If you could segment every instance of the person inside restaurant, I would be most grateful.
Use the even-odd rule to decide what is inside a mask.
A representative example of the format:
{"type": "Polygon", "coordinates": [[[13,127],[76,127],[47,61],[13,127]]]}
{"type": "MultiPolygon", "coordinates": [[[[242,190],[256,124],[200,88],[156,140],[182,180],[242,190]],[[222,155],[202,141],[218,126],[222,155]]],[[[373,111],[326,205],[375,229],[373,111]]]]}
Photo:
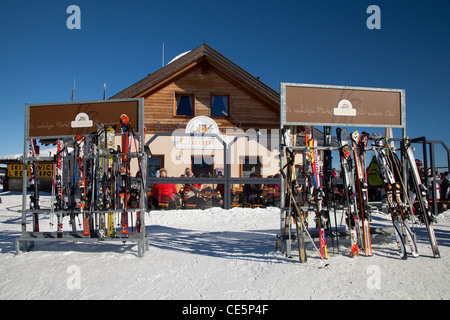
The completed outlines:
{"type": "MultiPolygon", "coordinates": [[[[154,184],[152,191],[152,204],[157,210],[165,208],[169,210],[176,209],[176,204],[174,200],[174,195],[177,194],[177,190],[175,184],[154,184]]],[[[163,168],[160,171],[160,177],[167,177],[167,170],[163,168]]]]}

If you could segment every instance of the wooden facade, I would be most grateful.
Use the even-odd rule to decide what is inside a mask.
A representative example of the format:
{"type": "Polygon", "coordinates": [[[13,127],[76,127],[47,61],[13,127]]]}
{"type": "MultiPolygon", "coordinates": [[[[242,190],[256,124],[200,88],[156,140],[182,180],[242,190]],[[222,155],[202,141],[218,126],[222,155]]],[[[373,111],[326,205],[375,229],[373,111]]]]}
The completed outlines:
{"type": "MultiPolygon", "coordinates": [[[[255,141],[241,138],[233,146],[231,162],[231,177],[248,176],[249,161],[255,165],[249,170],[256,170],[258,175],[267,177],[275,174],[279,171],[278,154],[278,132],[280,120],[280,97],[278,93],[207,45],[204,44],[176,59],[157,71],[115,95],[110,99],[144,98],[144,121],[146,128],[145,143],[153,138],[155,134],[161,133],[165,134],[185,130],[190,120],[199,116],[206,116],[216,123],[221,134],[226,135],[229,144],[235,134],[252,129],[254,133],[262,129],[270,135],[270,130],[276,130],[276,134],[270,142],[255,145],[255,141]],[[178,115],[176,109],[178,99],[181,95],[193,103],[193,112],[188,115],[178,115]],[[212,112],[212,100],[218,96],[227,98],[226,112],[212,112]],[[257,164],[253,163],[258,156],[257,164]]],[[[225,167],[223,150],[180,150],[175,146],[173,137],[159,135],[150,145],[153,161],[159,162],[155,167],[165,167],[171,176],[177,177],[183,174],[185,168],[194,169],[194,162],[213,157],[213,164],[208,167],[207,175],[214,177],[218,170],[225,167]]],[[[152,175],[150,163],[148,171],[152,175]]]]}
{"type": "Polygon", "coordinates": [[[111,99],[145,97],[144,120],[148,133],[165,132],[170,132],[178,128],[184,128],[188,121],[196,116],[207,116],[214,119],[222,131],[228,128],[240,127],[244,130],[249,128],[258,129],[279,129],[279,94],[208,46],[203,44],[144,79],[112,97],[111,99]],[[194,98],[194,114],[190,116],[176,116],[174,110],[176,93],[192,94],[194,98]],[[229,95],[229,115],[221,117],[211,117],[211,95],[229,95]]]}

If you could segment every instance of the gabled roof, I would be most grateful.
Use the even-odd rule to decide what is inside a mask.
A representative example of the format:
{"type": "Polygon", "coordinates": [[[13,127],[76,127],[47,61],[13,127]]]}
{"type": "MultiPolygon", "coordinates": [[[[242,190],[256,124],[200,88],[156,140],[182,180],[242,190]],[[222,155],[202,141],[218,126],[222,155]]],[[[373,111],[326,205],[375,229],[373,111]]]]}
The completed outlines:
{"type": "Polygon", "coordinates": [[[280,98],[279,93],[274,90],[218,52],[205,44],[203,44],[193,50],[186,53],[155,72],[113,96],[111,99],[115,99],[141,97],[145,96],[154,90],[159,88],[176,77],[196,66],[201,66],[205,64],[211,65],[235,83],[255,94],[279,111],[279,104],[280,98]]]}

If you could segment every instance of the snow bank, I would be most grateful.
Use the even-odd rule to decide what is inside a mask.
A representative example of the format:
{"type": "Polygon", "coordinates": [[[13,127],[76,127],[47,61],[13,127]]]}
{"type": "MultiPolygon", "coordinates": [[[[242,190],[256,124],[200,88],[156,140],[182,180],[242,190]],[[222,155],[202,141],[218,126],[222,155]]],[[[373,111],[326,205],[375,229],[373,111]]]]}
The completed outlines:
{"type": "MultiPolygon", "coordinates": [[[[17,211],[21,206],[21,193],[1,193],[0,216],[0,299],[205,299],[262,299],[267,300],[290,299],[449,299],[450,236],[450,210],[439,216],[439,222],[435,227],[441,255],[441,259],[433,259],[425,230],[421,225],[416,227],[420,257],[400,260],[396,251],[395,242],[391,237],[373,237],[373,257],[350,258],[349,239],[340,239],[338,248],[328,237],[329,266],[325,268],[311,244],[307,243],[308,262],[300,265],[296,256],[290,260],[274,248],[276,236],[280,228],[279,208],[255,209],[235,208],[227,211],[222,209],[151,212],[145,215],[147,230],[150,235],[150,248],[142,258],[137,257],[137,249],[135,243],[37,243],[32,251],[15,256],[13,241],[21,232],[21,217],[17,211]]],[[[374,215],[373,225],[389,225],[388,216],[374,215]]],[[[41,228],[56,230],[49,225],[50,217],[42,217],[41,228]]],[[[49,196],[42,196],[42,206],[49,206],[49,196]]]]}

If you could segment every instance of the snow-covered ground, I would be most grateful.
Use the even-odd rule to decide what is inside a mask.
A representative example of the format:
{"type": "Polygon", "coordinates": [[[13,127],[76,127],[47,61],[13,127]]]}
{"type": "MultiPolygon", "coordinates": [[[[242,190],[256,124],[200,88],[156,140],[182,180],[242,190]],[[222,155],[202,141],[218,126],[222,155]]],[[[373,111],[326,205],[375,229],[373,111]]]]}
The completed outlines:
{"type": "MultiPolygon", "coordinates": [[[[280,214],[278,208],[224,210],[220,209],[152,212],[145,215],[146,228],[150,236],[150,247],[143,257],[137,257],[137,244],[116,242],[88,243],[48,243],[38,242],[31,251],[15,255],[14,240],[21,233],[21,214],[15,211],[21,209],[22,196],[18,193],[0,192],[1,202],[0,207],[0,299],[203,299],[207,300],[254,299],[274,300],[283,299],[450,299],[450,211],[441,214],[435,227],[441,255],[440,259],[433,258],[425,229],[421,226],[416,227],[420,257],[400,260],[396,250],[395,242],[391,236],[373,236],[373,257],[350,258],[349,239],[339,239],[339,250],[328,237],[329,266],[324,268],[318,254],[308,240],[308,260],[306,264],[299,263],[297,257],[289,259],[276,250],[276,236],[280,228],[280,214]]],[[[389,226],[389,216],[375,213],[372,226],[389,226]]],[[[41,231],[56,231],[49,224],[50,219],[47,215],[40,220],[41,231]]],[[[42,207],[49,206],[50,196],[41,196],[42,207]]],[[[31,216],[27,229],[31,230],[31,216]]]]}

